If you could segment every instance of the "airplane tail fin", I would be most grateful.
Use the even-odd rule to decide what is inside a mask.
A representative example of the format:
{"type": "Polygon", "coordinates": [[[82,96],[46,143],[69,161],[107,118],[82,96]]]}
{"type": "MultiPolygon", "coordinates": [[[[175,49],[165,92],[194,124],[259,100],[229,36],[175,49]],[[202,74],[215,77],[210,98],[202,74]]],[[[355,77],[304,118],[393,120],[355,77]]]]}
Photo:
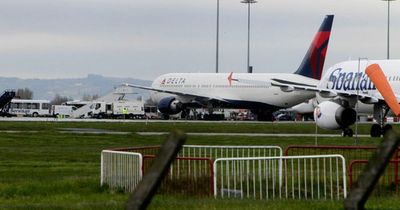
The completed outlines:
{"type": "Polygon", "coordinates": [[[295,73],[301,75],[312,78],[320,80],[322,75],[322,72],[329,41],[332,26],[334,15],[327,15],[324,20],[314,38],[309,49],[308,49],[307,53],[303,59],[301,64],[295,73]]]}

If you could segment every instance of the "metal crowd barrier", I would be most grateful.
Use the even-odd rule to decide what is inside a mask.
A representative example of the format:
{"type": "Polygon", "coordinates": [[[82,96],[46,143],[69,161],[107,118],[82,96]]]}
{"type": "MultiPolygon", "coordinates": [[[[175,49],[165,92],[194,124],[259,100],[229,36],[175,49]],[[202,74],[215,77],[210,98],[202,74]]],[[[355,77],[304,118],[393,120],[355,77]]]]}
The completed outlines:
{"type": "Polygon", "coordinates": [[[347,194],[346,169],[346,165],[344,157],[340,155],[318,155],[314,156],[294,156],[272,157],[248,158],[221,158],[214,161],[214,196],[224,198],[224,197],[233,198],[231,197],[262,199],[338,199],[345,198],[347,194]]]}
{"type": "Polygon", "coordinates": [[[141,181],[142,177],[142,156],[140,153],[124,152],[119,151],[103,150],[101,154],[101,185],[107,185],[111,188],[116,189],[120,189],[123,191],[133,192],[137,184],[141,181]]]}

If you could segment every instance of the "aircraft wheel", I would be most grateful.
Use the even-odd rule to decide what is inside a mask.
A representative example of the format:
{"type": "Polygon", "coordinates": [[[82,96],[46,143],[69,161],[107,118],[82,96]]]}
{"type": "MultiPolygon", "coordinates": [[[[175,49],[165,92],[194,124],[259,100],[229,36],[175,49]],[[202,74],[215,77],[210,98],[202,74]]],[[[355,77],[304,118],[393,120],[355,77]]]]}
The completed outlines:
{"type": "Polygon", "coordinates": [[[183,111],[182,109],[181,115],[181,119],[187,119],[188,116],[190,112],[190,110],[184,109],[183,111]]]}
{"type": "Polygon", "coordinates": [[[353,137],[353,130],[349,128],[348,127],[347,134],[349,137],[353,137]]]}
{"type": "Polygon", "coordinates": [[[386,124],[382,129],[382,134],[384,135],[390,130],[392,130],[392,125],[388,124],[386,124]]]}
{"type": "Polygon", "coordinates": [[[373,124],[370,131],[370,136],[373,137],[380,137],[382,132],[382,130],[381,126],[377,124],[373,124]]]}
{"type": "Polygon", "coordinates": [[[171,117],[167,114],[162,114],[162,119],[165,120],[169,120],[170,118],[171,117]]]}
{"type": "Polygon", "coordinates": [[[353,130],[349,128],[344,128],[342,131],[342,137],[347,137],[345,136],[352,137],[353,135],[353,130]]]}

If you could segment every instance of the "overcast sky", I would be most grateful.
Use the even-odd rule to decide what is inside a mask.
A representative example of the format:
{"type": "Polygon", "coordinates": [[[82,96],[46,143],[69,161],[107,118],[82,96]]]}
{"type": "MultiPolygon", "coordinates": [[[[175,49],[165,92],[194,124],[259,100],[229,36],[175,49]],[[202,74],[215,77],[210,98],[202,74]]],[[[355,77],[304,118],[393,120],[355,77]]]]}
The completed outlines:
{"type": "MultiPolygon", "coordinates": [[[[3,0],[0,3],[0,76],[8,76],[24,78],[69,78],[84,77],[88,74],[100,74],[105,76],[128,77],[151,80],[161,74],[172,72],[215,72],[216,0],[154,0],[148,1],[126,0],[3,0]]],[[[259,0],[251,9],[251,62],[255,73],[294,72],[300,63],[315,33],[327,13],[335,16],[325,68],[342,61],[362,57],[373,59],[386,59],[387,3],[379,0],[259,0]]],[[[246,72],[247,31],[247,8],[238,0],[220,0],[220,72],[246,72]]],[[[391,3],[391,58],[400,58],[400,1],[391,3]]]]}

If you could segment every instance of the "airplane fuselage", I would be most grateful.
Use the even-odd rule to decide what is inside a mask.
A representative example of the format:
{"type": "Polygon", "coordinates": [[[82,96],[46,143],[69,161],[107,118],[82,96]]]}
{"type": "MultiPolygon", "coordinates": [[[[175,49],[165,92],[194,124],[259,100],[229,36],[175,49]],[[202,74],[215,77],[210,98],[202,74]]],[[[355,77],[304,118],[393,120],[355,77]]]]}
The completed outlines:
{"type": "Polygon", "coordinates": [[[187,109],[192,107],[219,108],[239,108],[252,109],[257,115],[259,120],[266,120],[271,119],[269,116],[274,110],[293,106],[315,96],[314,92],[303,90],[294,90],[293,85],[299,85],[316,88],[321,76],[329,41],[334,15],[327,15],[324,19],[299,66],[293,74],[283,73],[276,73],[272,74],[262,73],[256,73],[252,74],[246,73],[172,73],[163,75],[157,78],[153,82],[152,87],[147,87],[136,85],[127,85],[133,87],[152,91],[151,96],[152,100],[156,103],[159,111],[168,119],[168,115],[173,115],[182,112],[183,116],[187,113],[187,109]]]}
{"type": "MultiPolygon", "coordinates": [[[[367,95],[379,98],[381,95],[369,78],[365,73],[365,70],[368,65],[375,63],[379,64],[382,68],[386,77],[396,96],[400,97],[400,60],[363,60],[359,63],[358,61],[347,61],[336,64],[330,68],[328,70],[321,79],[318,87],[322,89],[328,89],[334,91],[346,91],[350,93],[367,95]]],[[[373,113],[373,104],[369,104],[358,102],[358,113],[369,114],[373,113]]],[[[317,100],[320,102],[325,101],[330,99],[321,97],[317,93],[317,100]]]]}
{"type": "MultiPolygon", "coordinates": [[[[151,88],[161,89],[189,94],[206,96],[211,99],[216,99],[227,102],[237,108],[283,108],[290,107],[313,97],[314,93],[305,91],[287,91],[283,90],[279,87],[271,86],[272,79],[276,80],[293,81],[297,83],[305,84],[313,86],[317,85],[319,81],[314,79],[295,74],[267,74],[257,73],[252,74],[244,73],[233,73],[231,80],[228,73],[169,73],[161,76],[155,79],[151,88]]],[[[174,96],[183,103],[189,103],[196,98],[188,96],[177,96],[170,94],[159,92],[152,92],[151,97],[153,101],[158,102],[165,97],[174,96]]]]}
{"type": "Polygon", "coordinates": [[[335,91],[347,91],[351,93],[358,93],[367,94],[373,96],[380,95],[375,86],[371,81],[367,75],[365,74],[365,70],[368,65],[375,63],[381,66],[388,81],[396,95],[400,94],[400,60],[363,60],[359,63],[358,61],[349,61],[343,62],[336,64],[330,68],[328,70],[324,75],[319,83],[318,87],[322,89],[329,89],[335,91]]]}

